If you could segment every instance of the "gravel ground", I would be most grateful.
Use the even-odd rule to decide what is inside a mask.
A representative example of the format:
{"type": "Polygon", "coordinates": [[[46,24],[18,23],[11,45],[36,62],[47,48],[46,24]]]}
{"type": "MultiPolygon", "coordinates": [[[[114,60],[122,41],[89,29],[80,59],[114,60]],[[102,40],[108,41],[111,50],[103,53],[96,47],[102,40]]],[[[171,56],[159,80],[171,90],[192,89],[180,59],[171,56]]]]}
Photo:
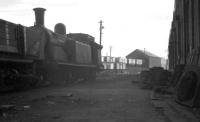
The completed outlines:
{"type": "Polygon", "coordinates": [[[151,91],[143,89],[140,89],[138,82],[132,83],[132,79],[124,77],[118,76],[101,76],[103,77],[98,77],[96,81],[86,81],[72,85],[48,87],[49,88],[42,88],[31,90],[25,92],[21,92],[9,94],[5,94],[0,96],[0,105],[12,105],[10,106],[5,106],[8,108],[5,110],[0,110],[0,122],[170,122],[172,121],[163,114],[156,109],[152,104],[150,96],[151,91]]]}

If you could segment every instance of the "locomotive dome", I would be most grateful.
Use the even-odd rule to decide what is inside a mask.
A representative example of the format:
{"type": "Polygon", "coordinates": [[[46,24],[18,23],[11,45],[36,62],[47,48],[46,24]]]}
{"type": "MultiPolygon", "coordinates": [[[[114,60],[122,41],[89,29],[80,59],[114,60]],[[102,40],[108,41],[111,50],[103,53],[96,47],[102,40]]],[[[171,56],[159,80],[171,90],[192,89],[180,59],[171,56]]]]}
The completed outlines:
{"type": "Polygon", "coordinates": [[[62,23],[57,23],[54,28],[54,32],[60,34],[64,35],[65,33],[66,35],[66,26],[62,23]]]}

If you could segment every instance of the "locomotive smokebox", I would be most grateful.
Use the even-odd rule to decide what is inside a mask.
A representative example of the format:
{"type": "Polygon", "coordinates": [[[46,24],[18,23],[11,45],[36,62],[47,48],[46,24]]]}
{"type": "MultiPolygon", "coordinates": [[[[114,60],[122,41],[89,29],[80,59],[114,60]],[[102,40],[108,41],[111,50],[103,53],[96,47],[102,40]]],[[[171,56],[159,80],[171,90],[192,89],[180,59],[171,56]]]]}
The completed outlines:
{"type": "Polygon", "coordinates": [[[43,8],[35,8],[33,9],[35,13],[35,25],[38,26],[44,26],[44,12],[47,10],[43,8]]]}
{"type": "Polygon", "coordinates": [[[55,33],[62,34],[62,35],[66,34],[66,28],[64,24],[63,23],[59,23],[55,25],[54,30],[55,33]]]}

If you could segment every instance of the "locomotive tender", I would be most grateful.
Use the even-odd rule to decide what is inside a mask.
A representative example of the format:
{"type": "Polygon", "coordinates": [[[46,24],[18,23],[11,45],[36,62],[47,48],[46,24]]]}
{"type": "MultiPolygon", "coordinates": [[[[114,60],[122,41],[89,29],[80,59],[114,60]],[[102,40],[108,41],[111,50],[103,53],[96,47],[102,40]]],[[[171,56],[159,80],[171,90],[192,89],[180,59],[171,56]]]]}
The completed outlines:
{"type": "Polygon", "coordinates": [[[175,0],[175,7],[173,16],[173,20],[171,26],[171,31],[169,39],[169,47],[168,45],[169,53],[169,69],[174,72],[174,76],[173,81],[175,82],[176,86],[176,95],[177,101],[181,103],[182,104],[194,107],[200,107],[200,1],[198,0],[175,0]]]}
{"type": "Polygon", "coordinates": [[[32,78],[37,78],[41,80],[47,80],[55,83],[62,80],[68,81],[69,80],[81,78],[88,79],[92,79],[96,77],[96,73],[99,69],[101,65],[101,52],[102,46],[98,44],[94,41],[94,37],[87,34],[79,33],[74,33],[66,34],[66,29],[64,24],[60,23],[56,24],[54,30],[56,31],[54,32],[48,29],[44,25],[44,16],[45,8],[34,8],[36,20],[34,26],[28,27],[23,26],[19,24],[16,24],[0,19],[0,88],[3,88],[5,86],[24,87],[23,85],[27,83],[18,83],[21,82],[28,82],[27,77],[31,77],[31,82],[35,81],[32,78]],[[17,86],[17,84],[24,84],[21,86],[17,86]]]}

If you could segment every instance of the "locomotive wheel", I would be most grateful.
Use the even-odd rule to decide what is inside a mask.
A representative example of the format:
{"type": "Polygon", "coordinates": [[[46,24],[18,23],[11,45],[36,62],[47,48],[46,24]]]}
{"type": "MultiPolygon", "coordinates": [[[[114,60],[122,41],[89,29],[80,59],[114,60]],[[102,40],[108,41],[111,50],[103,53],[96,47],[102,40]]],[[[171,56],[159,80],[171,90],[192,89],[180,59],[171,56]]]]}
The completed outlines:
{"type": "Polygon", "coordinates": [[[177,97],[179,101],[187,101],[192,99],[195,95],[196,87],[198,79],[198,78],[195,72],[190,71],[188,72],[183,73],[179,80],[179,82],[177,86],[177,97]]]}

